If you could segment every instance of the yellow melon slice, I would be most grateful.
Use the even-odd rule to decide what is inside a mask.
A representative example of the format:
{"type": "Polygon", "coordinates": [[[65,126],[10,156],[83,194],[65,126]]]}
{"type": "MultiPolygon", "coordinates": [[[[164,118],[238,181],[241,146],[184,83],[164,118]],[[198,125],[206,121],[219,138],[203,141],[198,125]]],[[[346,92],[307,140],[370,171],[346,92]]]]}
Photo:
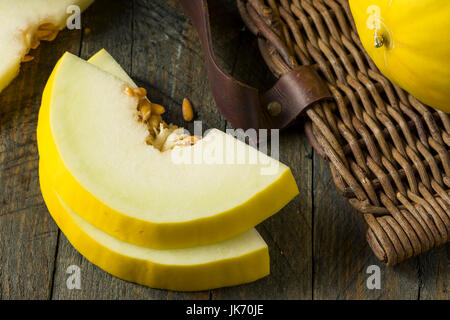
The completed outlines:
{"type": "Polygon", "coordinates": [[[192,248],[165,250],[152,249],[138,246],[119,240],[111,236],[90,224],[71,209],[51,187],[47,174],[40,172],[41,191],[50,213],[62,231],[74,247],[91,262],[107,272],[122,279],[156,288],[183,291],[203,290],[252,282],[269,274],[269,258],[267,245],[255,229],[220,243],[192,248]]]}
{"type": "Polygon", "coordinates": [[[88,7],[95,0],[0,0],[0,7],[0,92],[16,77],[19,72],[21,62],[25,57],[29,50],[37,46],[40,40],[51,40],[55,37],[57,32],[66,26],[66,20],[71,12],[67,10],[70,5],[78,5],[81,11],[88,7]]]}
{"type": "Polygon", "coordinates": [[[189,247],[219,242],[243,233],[278,211],[298,193],[298,188],[289,168],[253,148],[218,130],[212,130],[202,139],[193,145],[164,152],[145,143],[148,133],[147,127],[136,119],[137,99],[125,93],[128,86],[133,86],[129,79],[120,79],[115,63],[104,54],[96,56],[98,67],[70,54],[66,53],[57,64],[47,85],[43,97],[38,126],[38,145],[43,167],[61,198],[75,211],[91,224],[122,240],[139,245],[161,249],[189,247]],[[178,159],[196,158],[205,159],[212,155],[223,154],[228,163],[179,163],[174,157],[178,159]],[[264,174],[264,168],[276,168],[269,174],[264,174]],[[244,153],[244,163],[237,158],[244,153]],[[258,159],[253,164],[249,159],[258,159]]]}

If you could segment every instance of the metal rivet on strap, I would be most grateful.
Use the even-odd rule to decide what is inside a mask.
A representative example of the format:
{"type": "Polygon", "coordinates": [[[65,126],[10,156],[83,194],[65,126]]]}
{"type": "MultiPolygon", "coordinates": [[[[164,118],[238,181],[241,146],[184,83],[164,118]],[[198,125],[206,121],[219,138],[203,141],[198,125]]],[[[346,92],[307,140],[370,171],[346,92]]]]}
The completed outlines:
{"type": "Polygon", "coordinates": [[[276,101],[272,101],[274,102],[270,102],[267,106],[267,109],[270,115],[274,117],[279,115],[281,113],[282,107],[280,103],[276,101]]]}

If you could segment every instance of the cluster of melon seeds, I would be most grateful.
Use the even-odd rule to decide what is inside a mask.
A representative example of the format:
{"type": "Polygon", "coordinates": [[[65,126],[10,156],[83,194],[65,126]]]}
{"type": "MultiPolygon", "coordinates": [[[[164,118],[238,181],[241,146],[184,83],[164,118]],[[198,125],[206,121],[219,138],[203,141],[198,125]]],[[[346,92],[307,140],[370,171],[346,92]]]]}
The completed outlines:
{"type": "MultiPolygon", "coordinates": [[[[149,132],[146,142],[148,144],[163,152],[170,150],[177,146],[181,147],[192,146],[202,138],[195,136],[191,136],[185,133],[184,129],[172,124],[168,124],[163,120],[161,115],[165,112],[165,108],[161,105],[150,102],[146,96],[147,92],[145,88],[136,88],[126,87],[124,92],[128,95],[137,97],[139,100],[137,108],[138,114],[138,121],[143,122],[147,125],[149,132]]],[[[185,107],[183,102],[183,116],[185,107]]],[[[191,116],[189,120],[193,120],[191,116]]],[[[191,111],[193,113],[190,105],[191,111]]]]}
{"type": "MultiPolygon", "coordinates": [[[[59,28],[53,24],[51,23],[46,23],[39,26],[36,31],[31,38],[29,47],[31,48],[29,49],[35,49],[39,46],[41,41],[52,41],[55,39],[59,32],[59,28]]],[[[27,53],[22,59],[22,62],[26,62],[30,61],[34,59],[35,58],[27,53]]]]}

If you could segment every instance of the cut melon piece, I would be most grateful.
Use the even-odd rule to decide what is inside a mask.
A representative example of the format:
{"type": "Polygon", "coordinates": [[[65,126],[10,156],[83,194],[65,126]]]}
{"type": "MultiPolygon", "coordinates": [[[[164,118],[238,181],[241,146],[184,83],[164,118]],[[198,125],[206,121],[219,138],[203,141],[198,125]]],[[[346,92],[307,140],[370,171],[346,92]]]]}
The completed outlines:
{"type": "Polygon", "coordinates": [[[298,188],[289,168],[253,148],[218,130],[212,130],[193,146],[163,152],[145,143],[148,133],[147,127],[136,119],[137,99],[124,93],[126,88],[133,85],[129,79],[121,79],[115,64],[104,54],[97,56],[98,68],[73,55],[66,53],[57,64],[47,84],[43,97],[38,126],[38,147],[43,166],[61,198],[75,211],[91,224],[124,241],[143,246],[161,249],[190,247],[222,241],[247,231],[268,217],[277,212],[298,194],[298,188]],[[174,161],[173,154],[177,153],[179,158],[185,158],[189,155],[202,159],[216,152],[220,149],[234,164],[179,164],[174,161]],[[244,152],[247,159],[258,159],[257,163],[238,163],[239,154],[234,147],[244,152]],[[272,174],[262,174],[267,167],[276,168],[272,174]]]}
{"type": "Polygon", "coordinates": [[[105,49],[101,49],[88,60],[89,63],[99,68],[104,71],[113,75],[125,82],[132,88],[137,88],[136,84],[123,68],[120,65],[105,49]]]}
{"type": "Polygon", "coordinates": [[[142,247],[118,240],[90,224],[73,211],[50,186],[47,174],[40,172],[40,181],[42,193],[50,213],[71,244],[84,256],[91,262],[107,272],[122,279],[156,288],[183,291],[191,291],[204,290],[227,286],[231,286],[254,281],[269,274],[270,265],[267,245],[255,229],[249,231],[234,238],[216,244],[183,249],[159,250],[142,247]]]}
{"type": "Polygon", "coordinates": [[[34,48],[38,45],[40,40],[51,40],[55,37],[57,32],[65,27],[68,16],[67,9],[70,5],[77,5],[82,10],[86,9],[94,0],[0,0],[0,46],[1,50],[0,57],[0,92],[16,77],[19,71],[21,62],[27,54],[30,48],[34,48]]]}

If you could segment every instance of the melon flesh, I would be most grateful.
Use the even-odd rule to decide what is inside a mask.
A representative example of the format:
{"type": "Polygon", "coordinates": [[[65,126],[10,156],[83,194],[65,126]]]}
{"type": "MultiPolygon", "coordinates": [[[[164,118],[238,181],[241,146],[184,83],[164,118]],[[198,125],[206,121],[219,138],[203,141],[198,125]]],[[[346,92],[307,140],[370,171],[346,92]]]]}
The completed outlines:
{"type": "Polygon", "coordinates": [[[0,92],[16,77],[19,72],[21,61],[28,52],[35,33],[39,27],[44,24],[49,23],[55,26],[60,30],[64,28],[66,24],[66,20],[69,15],[66,12],[68,6],[73,5],[78,5],[82,11],[87,8],[94,0],[1,0],[0,5],[0,92]]]}
{"type": "MultiPolygon", "coordinates": [[[[68,205],[93,225],[122,240],[141,245],[156,248],[178,248],[213,243],[235,236],[248,230],[286,205],[299,191],[289,168],[219,130],[213,130],[193,146],[162,152],[146,144],[147,128],[136,120],[137,100],[123,93],[132,80],[114,71],[118,65],[98,55],[99,68],[67,53],[61,59],[48,82],[43,98],[38,127],[38,145],[41,158],[56,190],[68,205]],[[213,154],[221,143],[244,151],[248,159],[253,157],[260,160],[255,164],[175,164],[171,153],[198,155],[213,154]],[[271,166],[277,169],[273,174],[264,175],[261,169],[271,166]]],[[[222,150],[227,155],[232,154],[230,148],[222,150]]]]}
{"type": "Polygon", "coordinates": [[[119,278],[156,288],[184,291],[203,290],[246,283],[256,280],[269,274],[269,258],[267,245],[254,228],[249,231],[236,237],[217,244],[184,249],[159,250],[142,247],[118,240],[90,224],[71,209],[51,187],[46,173],[40,172],[40,180],[42,193],[51,215],[73,246],[84,256],[95,265],[119,278]]]}

